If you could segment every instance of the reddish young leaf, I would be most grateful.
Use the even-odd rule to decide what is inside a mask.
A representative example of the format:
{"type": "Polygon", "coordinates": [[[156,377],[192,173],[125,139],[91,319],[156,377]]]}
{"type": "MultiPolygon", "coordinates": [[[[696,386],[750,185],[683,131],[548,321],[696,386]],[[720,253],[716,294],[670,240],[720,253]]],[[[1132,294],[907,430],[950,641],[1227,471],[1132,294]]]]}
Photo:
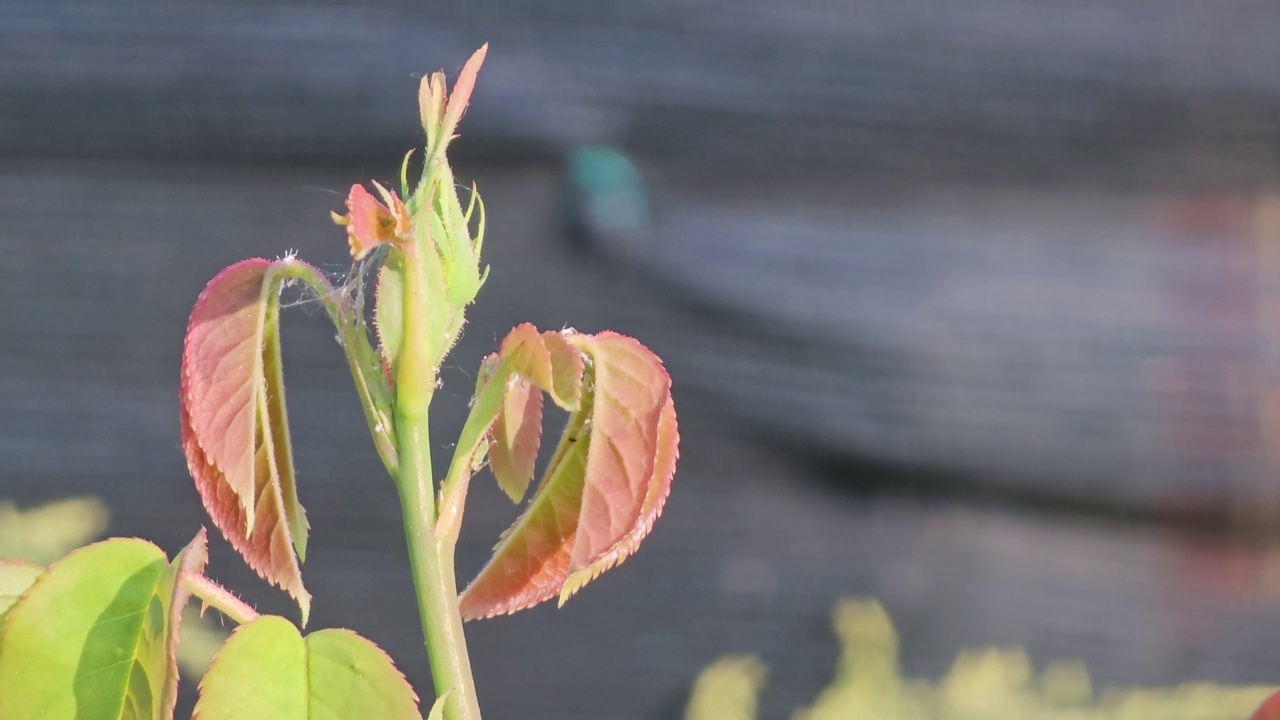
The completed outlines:
{"type": "Polygon", "coordinates": [[[487,53],[487,42],[473,54],[461,69],[451,94],[447,92],[444,73],[439,71],[423,77],[419,91],[419,108],[422,123],[427,135],[429,151],[449,142],[469,102],[479,70],[487,53]]]}
{"type": "Polygon", "coordinates": [[[1266,699],[1259,708],[1255,711],[1249,720],[1280,720],[1280,691],[1278,691],[1266,699]]]}
{"type": "Polygon", "coordinates": [[[207,511],[227,539],[258,574],[289,592],[298,601],[305,624],[311,599],[301,581],[299,562],[304,558],[308,524],[297,498],[285,407],[278,329],[278,297],[282,277],[279,267],[298,260],[271,261],[250,258],[224,270],[208,283],[192,310],[184,348],[181,389],[181,433],[188,466],[207,511]]]}
{"type": "Polygon", "coordinates": [[[177,656],[182,620],[182,614],[191,594],[181,581],[183,574],[202,575],[208,560],[207,534],[203,527],[197,535],[175,558],[172,565],[169,612],[168,680],[160,704],[164,717],[171,718],[177,701],[179,678],[177,656]]]}
{"type": "Polygon", "coordinates": [[[550,358],[553,371],[550,385],[543,387],[560,407],[573,412],[578,409],[581,397],[581,391],[585,365],[583,355],[565,339],[567,335],[547,330],[542,336],[550,358]]]}
{"type": "Polygon", "coordinates": [[[653,471],[638,518],[629,531],[609,549],[597,555],[585,565],[572,565],[572,573],[565,582],[560,594],[561,603],[603,572],[619,564],[635,551],[661,513],[670,491],[670,485],[678,457],[678,427],[674,407],[668,394],[659,419],[657,445],[653,471]]]}
{"type": "Polygon", "coordinates": [[[670,379],[657,356],[632,338],[608,332],[593,336],[576,335],[566,338],[589,358],[594,372],[594,397],[588,441],[596,445],[588,451],[586,472],[587,480],[571,563],[571,573],[590,569],[612,552],[615,556],[609,567],[635,549],[626,546],[634,529],[644,524],[643,509],[655,483],[661,486],[660,495],[664,502],[674,468],[674,457],[666,477],[654,478],[655,464],[665,452],[675,453],[678,436],[673,429],[665,436],[660,431],[662,411],[671,404],[670,379]],[[663,439],[672,447],[663,447],[663,439]]]}
{"type": "Polygon", "coordinates": [[[534,475],[536,458],[540,443],[542,415],[542,398],[539,390],[523,378],[513,376],[505,393],[502,406],[491,428],[488,455],[490,468],[501,489],[516,503],[521,500],[534,475]]]}
{"type": "Polygon", "coordinates": [[[500,359],[511,363],[513,372],[526,378],[537,386],[544,389],[550,386],[552,375],[552,359],[542,336],[531,323],[522,323],[511,330],[503,340],[500,350],[500,359]]]}
{"type": "Polygon", "coordinates": [[[489,45],[485,43],[468,59],[455,82],[452,94],[448,98],[441,124],[441,129],[447,142],[458,124],[469,103],[479,70],[484,61],[489,45]]]}
{"type": "Polygon", "coordinates": [[[559,594],[562,602],[596,576],[628,557],[649,532],[667,497],[678,454],[678,432],[668,376],[659,359],[636,340],[610,332],[590,336],[573,332],[535,334],[530,326],[520,326],[503,342],[503,361],[520,358],[508,366],[571,410],[567,427],[528,507],[495,548],[494,556],[460,597],[462,617],[472,619],[519,611],[559,594]],[[550,373],[543,372],[542,357],[551,363],[550,373]]]}

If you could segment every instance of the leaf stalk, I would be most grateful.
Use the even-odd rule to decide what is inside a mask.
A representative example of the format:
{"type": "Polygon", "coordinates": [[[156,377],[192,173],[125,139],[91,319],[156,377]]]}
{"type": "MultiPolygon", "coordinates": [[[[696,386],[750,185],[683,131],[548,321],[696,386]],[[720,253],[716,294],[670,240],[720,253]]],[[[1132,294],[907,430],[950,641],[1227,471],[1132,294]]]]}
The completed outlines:
{"type": "Polygon", "coordinates": [[[240,626],[259,618],[258,612],[231,592],[202,574],[183,570],[179,577],[179,581],[184,589],[201,600],[204,608],[213,607],[240,626]]]}

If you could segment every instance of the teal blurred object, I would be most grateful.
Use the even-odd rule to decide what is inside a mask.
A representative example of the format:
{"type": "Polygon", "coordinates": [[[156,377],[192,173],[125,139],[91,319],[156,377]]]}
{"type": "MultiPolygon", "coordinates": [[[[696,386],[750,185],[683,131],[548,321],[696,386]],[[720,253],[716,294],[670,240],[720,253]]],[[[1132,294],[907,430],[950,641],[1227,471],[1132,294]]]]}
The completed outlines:
{"type": "Polygon", "coordinates": [[[596,244],[594,239],[604,235],[613,239],[608,242],[619,242],[621,237],[635,237],[648,232],[650,224],[648,193],[643,177],[633,161],[617,148],[606,146],[586,146],[570,150],[567,158],[564,217],[569,239],[578,251],[588,251],[596,244]]]}
{"type": "Polygon", "coordinates": [[[748,177],[693,180],[659,166],[647,225],[636,221],[641,194],[634,164],[611,150],[577,155],[569,176],[580,241],[616,265],[641,270],[665,300],[676,299],[699,323],[661,353],[676,374],[718,398],[717,408],[780,440],[834,455],[919,471],[957,485],[987,486],[1032,496],[1173,516],[1195,515],[1271,524],[1280,516],[1280,495],[1273,478],[1280,472],[1280,354],[1280,200],[1262,189],[1228,194],[1119,191],[1097,186],[1005,188],[896,179],[879,185],[850,175],[800,178],[785,184],[748,177]]]}

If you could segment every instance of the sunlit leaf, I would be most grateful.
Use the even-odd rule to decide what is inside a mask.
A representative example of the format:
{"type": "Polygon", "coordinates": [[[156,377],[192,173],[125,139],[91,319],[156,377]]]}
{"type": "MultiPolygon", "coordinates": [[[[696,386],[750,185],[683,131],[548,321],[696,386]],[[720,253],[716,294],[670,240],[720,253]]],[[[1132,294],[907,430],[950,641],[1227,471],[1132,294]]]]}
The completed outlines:
{"type": "Polygon", "coordinates": [[[415,693],[387,655],[371,642],[350,631],[329,629],[311,633],[304,639],[290,622],[277,616],[263,616],[238,628],[218,653],[200,684],[200,696],[191,720],[367,720],[421,720],[415,693]]]}
{"type": "Polygon", "coordinates": [[[287,423],[279,338],[279,289],[284,278],[280,266],[297,260],[273,262],[252,258],[229,267],[212,279],[197,301],[190,317],[183,356],[181,399],[181,430],[188,466],[207,511],[229,542],[261,576],[283,588],[297,600],[305,624],[311,599],[303,585],[298,564],[305,556],[308,523],[297,496],[287,423]]]}
{"type": "MultiPolygon", "coordinates": [[[[527,325],[516,328],[503,343],[500,357],[516,380],[507,382],[500,371],[491,382],[501,382],[519,406],[522,380],[551,393],[554,400],[571,411],[565,431],[526,510],[501,539],[492,558],[461,596],[462,617],[472,619],[514,612],[558,595],[562,602],[596,576],[628,557],[650,530],[667,497],[678,454],[678,431],[667,372],[654,354],[633,339],[610,332],[592,336],[573,332],[539,334],[527,325]]],[[[496,444],[502,448],[504,429],[490,430],[490,464],[496,444]]],[[[507,404],[502,405],[501,420],[506,423],[507,404]]]]}
{"type": "Polygon", "coordinates": [[[171,717],[176,696],[177,674],[173,653],[178,637],[177,615],[186,596],[177,583],[181,571],[198,572],[204,567],[205,547],[203,532],[170,564],[158,547],[137,539],[110,539],[76,551],[48,568],[10,609],[0,630],[0,718],[40,718],[44,720],[166,720],[171,717]]]}

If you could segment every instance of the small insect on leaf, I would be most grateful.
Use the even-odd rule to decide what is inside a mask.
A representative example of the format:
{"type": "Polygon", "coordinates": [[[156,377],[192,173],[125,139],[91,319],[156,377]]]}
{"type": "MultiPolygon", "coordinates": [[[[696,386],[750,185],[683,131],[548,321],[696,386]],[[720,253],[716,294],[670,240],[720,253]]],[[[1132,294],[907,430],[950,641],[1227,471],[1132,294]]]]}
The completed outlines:
{"type": "Polygon", "coordinates": [[[206,510],[225,537],[259,575],[286,590],[299,603],[305,625],[311,598],[302,583],[299,564],[305,557],[308,523],[297,497],[287,421],[279,339],[279,294],[287,265],[301,261],[249,259],[229,267],[212,279],[197,301],[191,315],[183,353],[181,391],[181,435],[188,466],[206,510]]]}
{"type": "Polygon", "coordinates": [[[527,429],[539,416],[524,395],[529,386],[545,391],[570,414],[566,428],[527,508],[498,544],[490,561],[461,595],[462,617],[472,619],[514,612],[559,595],[562,602],[592,579],[630,556],[650,530],[668,496],[678,454],[678,431],[668,375],[657,356],[634,339],[610,332],[590,335],[570,331],[538,333],[530,324],[515,328],[504,341],[499,358],[509,377],[499,370],[489,382],[503,382],[504,400],[494,411],[488,436],[490,464],[504,490],[518,499],[538,448],[527,429]]]}

